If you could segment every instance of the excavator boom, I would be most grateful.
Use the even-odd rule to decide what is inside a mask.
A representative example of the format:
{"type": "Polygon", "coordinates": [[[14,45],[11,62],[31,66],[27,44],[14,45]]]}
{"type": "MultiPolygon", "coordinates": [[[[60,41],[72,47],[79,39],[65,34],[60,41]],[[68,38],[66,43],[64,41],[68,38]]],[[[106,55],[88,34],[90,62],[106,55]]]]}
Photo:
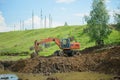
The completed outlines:
{"type": "Polygon", "coordinates": [[[52,42],[53,41],[57,44],[59,48],[61,48],[60,45],[60,40],[56,38],[46,38],[48,39],[43,39],[43,40],[39,42],[36,40],[35,40],[34,44],[35,52],[38,53],[39,49],[39,45],[45,43],[52,42]]]}

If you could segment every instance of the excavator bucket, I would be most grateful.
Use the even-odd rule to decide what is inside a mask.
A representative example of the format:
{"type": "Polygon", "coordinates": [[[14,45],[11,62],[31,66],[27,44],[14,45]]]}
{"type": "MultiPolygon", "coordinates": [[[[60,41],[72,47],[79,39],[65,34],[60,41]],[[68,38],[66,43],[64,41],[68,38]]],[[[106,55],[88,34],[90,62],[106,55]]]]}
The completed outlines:
{"type": "Polygon", "coordinates": [[[32,46],[28,49],[31,51],[34,50],[34,46],[32,46]]]}
{"type": "Polygon", "coordinates": [[[31,55],[31,58],[34,58],[35,57],[39,55],[35,52],[34,51],[31,55]]]}

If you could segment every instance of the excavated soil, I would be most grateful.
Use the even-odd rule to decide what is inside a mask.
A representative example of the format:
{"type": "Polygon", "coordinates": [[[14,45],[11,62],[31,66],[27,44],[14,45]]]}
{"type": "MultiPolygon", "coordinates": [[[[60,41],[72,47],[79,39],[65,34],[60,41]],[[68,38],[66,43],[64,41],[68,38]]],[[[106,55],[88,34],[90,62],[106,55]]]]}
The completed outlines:
{"type": "Polygon", "coordinates": [[[120,46],[112,46],[114,47],[110,47],[102,49],[96,49],[95,47],[96,51],[88,51],[90,49],[87,49],[87,53],[86,54],[85,50],[83,51],[81,55],[77,55],[72,57],[56,57],[58,56],[50,57],[40,57],[40,56],[38,57],[26,59],[24,60],[14,61],[0,62],[0,65],[3,65],[5,69],[8,69],[15,72],[30,73],[44,73],[48,75],[51,73],[56,73],[60,72],[59,73],[63,72],[78,71],[80,72],[85,71],[95,71],[103,73],[112,74],[116,74],[120,75],[120,46]]]}

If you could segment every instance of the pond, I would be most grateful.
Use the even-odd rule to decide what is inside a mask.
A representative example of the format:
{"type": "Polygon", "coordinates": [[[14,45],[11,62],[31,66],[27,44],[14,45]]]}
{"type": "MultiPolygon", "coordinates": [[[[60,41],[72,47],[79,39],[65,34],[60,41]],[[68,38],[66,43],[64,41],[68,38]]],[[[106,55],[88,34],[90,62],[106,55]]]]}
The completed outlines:
{"type": "Polygon", "coordinates": [[[18,76],[14,74],[0,74],[0,80],[19,80],[18,76]]]}

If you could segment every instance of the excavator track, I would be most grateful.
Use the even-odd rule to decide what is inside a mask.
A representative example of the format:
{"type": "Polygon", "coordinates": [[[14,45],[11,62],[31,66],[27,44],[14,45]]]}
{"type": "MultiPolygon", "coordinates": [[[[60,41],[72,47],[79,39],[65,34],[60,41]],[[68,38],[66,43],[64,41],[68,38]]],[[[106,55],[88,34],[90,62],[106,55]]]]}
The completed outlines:
{"type": "MultiPolygon", "coordinates": [[[[47,58],[48,57],[53,57],[57,56],[62,57],[72,57],[76,55],[81,55],[80,50],[72,50],[67,52],[67,53],[61,50],[56,50],[53,54],[48,56],[43,56],[47,58]]],[[[31,58],[37,57],[39,55],[35,52],[34,51],[31,55],[31,58]]]]}
{"type": "Polygon", "coordinates": [[[53,55],[56,56],[62,56],[67,57],[71,57],[75,55],[80,55],[81,54],[79,50],[74,50],[66,51],[56,50],[53,55]]]}

